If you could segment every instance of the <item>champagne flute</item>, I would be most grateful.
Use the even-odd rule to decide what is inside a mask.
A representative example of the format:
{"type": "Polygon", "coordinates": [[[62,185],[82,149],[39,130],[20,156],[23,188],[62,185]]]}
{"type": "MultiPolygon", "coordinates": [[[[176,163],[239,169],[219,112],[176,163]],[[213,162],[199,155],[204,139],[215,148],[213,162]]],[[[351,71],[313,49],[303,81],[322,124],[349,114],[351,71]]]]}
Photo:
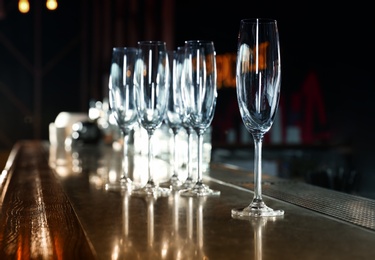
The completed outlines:
{"type": "MultiPolygon", "coordinates": [[[[187,135],[187,160],[186,164],[187,172],[187,176],[185,180],[183,182],[180,188],[181,189],[188,189],[193,187],[194,186],[194,182],[192,174],[193,173],[192,156],[192,149],[193,137],[194,131],[192,127],[189,123],[188,116],[188,111],[187,106],[182,102],[180,103],[181,107],[181,111],[180,109],[181,115],[182,126],[185,130],[187,135]]],[[[180,80],[181,90],[185,87],[185,81],[183,71],[185,59],[185,48],[184,46],[180,46],[176,48],[179,53],[180,53],[179,58],[181,66],[181,76],[180,74],[181,79],[180,80]]],[[[179,94],[182,95],[182,90],[179,94]]],[[[181,100],[183,101],[183,97],[181,100]]]]}
{"type": "Polygon", "coordinates": [[[281,68],[279,38],[277,25],[277,21],[272,19],[263,19],[256,18],[252,19],[244,19],[240,21],[240,25],[238,41],[236,72],[237,98],[241,116],[246,129],[251,133],[254,140],[254,196],[252,201],[247,207],[239,209],[232,209],[231,213],[233,218],[245,218],[273,216],[279,216],[284,214],[284,210],[274,210],[266,205],[262,197],[262,143],[264,135],[268,132],[272,125],[277,111],[280,97],[281,68]]]}
{"type": "Polygon", "coordinates": [[[163,186],[167,186],[174,190],[178,190],[182,183],[178,175],[179,166],[178,161],[178,149],[177,142],[178,134],[182,126],[182,113],[183,111],[181,103],[182,103],[181,86],[181,75],[183,63],[182,64],[180,56],[185,54],[180,50],[176,49],[178,50],[168,51],[169,61],[169,68],[170,72],[169,83],[169,92],[168,107],[166,119],[168,125],[173,133],[173,152],[172,159],[173,173],[169,180],[161,185],[163,186]]]}
{"type": "Polygon", "coordinates": [[[180,192],[181,196],[203,196],[220,195],[220,191],[210,189],[207,185],[203,184],[202,166],[203,154],[203,140],[204,134],[213,120],[217,97],[217,80],[216,55],[213,41],[199,40],[191,40],[185,42],[185,54],[183,74],[183,79],[185,85],[182,92],[187,111],[188,120],[190,125],[197,134],[198,138],[198,151],[197,174],[197,179],[193,187],[180,192]]]}
{"type": "Polygon", "coordinates": [[[108,190],[119,190],[123,189],[130,190],[134,187],[132,180],[128,176],[129,165],[128,161],[129,151],[129,144],[128,142],[130,133],[137,122],[137,113],[135,105],[134,73],[134,71],[137,55],[137,48],[117,47],[112,48],[112,57],[109,82],[109,100],[112,112],[123,135],[123,154],[122,171],[120,181],[116,183],[107,183],[105,187],[108,190]]]}
{"type": "Polygon", "coordinates": [[[138,44],[138,54],[135,73],[136,97],[136,106],[140,125],[147,131],[148,137],[148,179],[146,185],[140,188],[133,190],[132,194],[144,196],[166,196],[170,194],[170,189],[161,187],[154,181],[154,175],[151,169],[153,160],[152,138],[156,129],[160,127],[166,114],[168,102],[169,90],[169,84],[168,80],[169,74],[169,65],[166,47],[166,43],[161,41],[140,41],[138,44]]]}

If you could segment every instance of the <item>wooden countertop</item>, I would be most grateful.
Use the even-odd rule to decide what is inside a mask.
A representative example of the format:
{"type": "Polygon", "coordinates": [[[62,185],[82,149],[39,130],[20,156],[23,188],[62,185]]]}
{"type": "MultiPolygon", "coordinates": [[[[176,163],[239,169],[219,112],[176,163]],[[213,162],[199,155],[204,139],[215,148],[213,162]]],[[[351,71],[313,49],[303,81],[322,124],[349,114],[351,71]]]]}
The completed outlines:
{"type": "MultiPolygon", "coordinates": [[[[375,254],[375,201],[296,182],[264,176],[264,198],[268,206],[284,209],[285,215],[279,218],[255,219],[251,221],[232,219],[230,212],[233,207],[245,207],[252,199],[252,173],[218,164],[212,164],[203,181],[213,188],[222,191],[219,197],[188,198],[173,194],[168,197],[152,198],[140,198],[124,192],[109,192],[103,188],[105,183],[111,179],[112,174],[119,174],[121,163],[121,151],[115,151],[109,147],[85,146],[69,150],[59,147],[50,147],[47,142],[26,140],[16,143],[0,176],[0,259],[238,259],[372,259],[375,254]]],[[[141,156],[134,156],[132,177],[142,183],[147,161],[141,156]]],[[[170,167],[160,159],[156,167],[164,178],[170,167]]]]}
{"type": "Polygon", "coordinates": [[[10,155],[6,165],[0,177],[1,191],[0,203],[1,207],[0,222],[0,259],[96,259],[95,253],[79,221],[71,204],[53,170],[49,168],[47,155],[40,142],[21,142],[16,144],[10,155]]]}

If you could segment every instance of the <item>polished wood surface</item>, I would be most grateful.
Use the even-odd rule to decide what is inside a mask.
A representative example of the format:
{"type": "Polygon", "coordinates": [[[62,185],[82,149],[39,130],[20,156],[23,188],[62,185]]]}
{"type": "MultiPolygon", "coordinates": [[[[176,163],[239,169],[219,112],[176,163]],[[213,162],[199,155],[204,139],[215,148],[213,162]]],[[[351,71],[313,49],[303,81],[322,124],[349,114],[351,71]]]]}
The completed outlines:
{"type": "MultiPolygon", "coordinates": [[[[365,214],[375,215],[374,201],[336,193],[316,187],[265,176],[264,198],[269,207],[285,209],[285,216],[278,218],[258,218],[251,221],[234,219],[229,215],[232,208],[246,206],[252,198],[250,173],[219,164],[212,165],[205,174],[204,181],[213,188],[221,191],[221,195],[216,197],[186,198],[174,193],[168,197],[152,198],[136,197],[126,192],[104,190],[105,183],[112,181],[113,176],[119,176],[121,168],[121,152],[108,147],[86,146],[76,147],[69,150],[59,147],[50,147],[48,143],[35,141],[21,141],[15,146],[1,175],[0,250],[0,259],[210,259],[372,259],[375,254],[375,230],[372,225],[355,223],[365,214]],[[312,194],[325,204],[321,211],[310,209],[302,202],[297,205],[301,190],[307,190],[312,204],[312,194]],[[345,205],[334,204],[336,196],[347,199],[345,205]],[[340,216],[350,216],[346,218],[332,217],[330,209],[340,216]],[[293,198],[293,203],[284,200],[285,194],[293,198]],[[360,211],[356,212],[357,207],[362,207],[360,211]]],[[[129,167],[133,179],[143,184],[147,163],[146,157],[135,155],[129,167]]],[[[157,160],[155,167],[162,179],[169,175],[170,168],[164,160],[157,160]]]]}
{"type": "Polygon", "coordinates": [[[96,257],[75,213],[57,178],[52,169],[48,167],[48,159],[39,143],[20,143],[13,149],[6,166],[1,175],[1,196],[0,201],[1,205],[0,226],[0,259],[95,259],[96,257]]]}

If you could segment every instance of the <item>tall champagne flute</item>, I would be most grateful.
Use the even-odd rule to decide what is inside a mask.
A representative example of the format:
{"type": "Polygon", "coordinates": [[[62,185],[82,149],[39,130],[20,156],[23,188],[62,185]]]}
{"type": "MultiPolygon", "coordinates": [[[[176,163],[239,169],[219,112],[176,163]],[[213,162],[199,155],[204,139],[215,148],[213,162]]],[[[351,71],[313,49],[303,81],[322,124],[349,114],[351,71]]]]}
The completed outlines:
{"type": "MultiPolygon", "coordinates": [[[[185,129],[187,136],[187,163],[186,161],[187,176],[180,187],[180,189],[188,189],[194,186],[193,174],[192,155],[192,147],[194,130],[193,129],[189,122],[188,112],[187,105],[183,102],[180,102],[181,108],[180,110],[181,114],[182,127],[185,129]]],[[[185,59],[185,46],[180,46],[176,48],[179,53],[179,62],[181,66],[181,70],[180,81],[181,90],[185,89],[185,77],[183,71],[185,59]]],[[[182,91],[179,94],[182,95],[182,91]]],[[[182,100],[183,101],[183,97],[182,100]]]]}
{"type": "Polygon", "coordinates": [[[107,183],[105,187],[108,190],[117,190],[122,189],[131,190],[134,186],[132,181],[128,176],[129,165],[128,167],[129,145],[128,140],[131,132],[137,122],[137,112],[135,104],[134,74],[134,70],[138,51],[136,48],[114,47],[112,50],[112,55],[109,84],[109,99],[111,110],[123,135],[123,155],[122,172],[119,183],[107,183]]]}
{"type": "Polygon", "coordinates": [[[166,43],[161,41],[140,41],[138,44],[138,54],[135,73],[136,97],[136,106],[140,125],[147,131],[148,137],[148,179],[146,184],[141,188],[133,190],[132,194],[144,196],[166,196],[170,194],[170,189],[161,187],[154,180],[154,176],[153,172],[158,169],[151,169],[153,160],[152,138],[156,129],[160,127],[166,114],[168,102],[169,90],[169,84],[168,80],[169,74],[169,66],[166,43]]]}
{"type": "Polygon", "coordinates": [[[197,174],[197,179],[193,187],[182,191],[180,194],[184,196],[203,196],[220,195],[220,191],[210,189],[207,185],[203,184],[203,167],[202,163],[203,157],[203,140],[204,134],[211,123],[213,119],[216,105],[217,95],[217,81],[216,54],[213,42],[204,40],[191,40],[185,42],[185,54],[183,74],[184,78],[183,99],[186,105],[189,124],[197,134],[198,138],[198,151],[197,174]]]}
{"type": "Polygon", "coordinates": [[[178,190],[182,183],[179,178],[178,149],[177,142],[178,134],[182,127],[182,119],[183,111],[181,103],[182,103],[181,86],[181,75],[183,63],[182,64],[180,56],[185,54],[180,50],[176,49],[178,50],[168,51],[170,76],[169,79],[169,93],[168,106],[166,118],[166,121],[173,133],[173,153],[171,159],[172,160],[173,172],[169,180],[160,186],[167,186],[174,190],[178,190]]]}
{"type": "Polygon", "coordinates": [[[238,41],[236,72],[237,98],[241,116],[246,129],[251,133],[254,140],[254,196],[252,201],[247,207],[239,209],[232,209],[232,217],[239,218],[244,218],[274,216],[279,216],[284,214],[284,210],[274,210],[266,205],[262,197],[262,143],[264,135],[268,132],[273,123],[278,107],[280,95],[281,73],[280,48],[277,21],[272,19],[267,19],[255,18],[253,19],[244,19],[240,21],[240,25],[238,41]]]}

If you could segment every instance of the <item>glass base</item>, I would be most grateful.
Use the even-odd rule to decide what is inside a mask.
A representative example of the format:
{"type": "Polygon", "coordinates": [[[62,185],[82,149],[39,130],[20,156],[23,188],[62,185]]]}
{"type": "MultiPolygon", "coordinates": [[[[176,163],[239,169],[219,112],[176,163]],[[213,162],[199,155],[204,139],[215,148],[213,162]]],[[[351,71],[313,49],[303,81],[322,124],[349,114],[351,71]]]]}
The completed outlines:
{"type": "Polygon", "coordinates": [[[177,176],[173,176],[166,182],[164,182],[160,184],[160,187],[166,187],[172,189],[170,190],[178,191],[176,190],[181,190],[182,186],[182,182],[179,180],[177,176]]]}
{"type": "Polygon", "coordinates": [[[220,195],[220,191],[210,189],[209,187],[201,183],[197,183],[191,188],[185,189],[180,191],[180,195],[183,196],[195,197],[210,196],[218,196],[220,195]]]}
{"type": "Polygon", "coordinates": [[[187,178],[183,183],[180,188],[181,189],[189,189],[193,188],[195,183],[192,178],[187,178]]]}
{"type": "Polygon", "coordinates": [[[147,183],[146,185],[141,188],[135,189],[132,191],[132,195],[138,196],[149,197],[158,197],[169,196],[171,192],[171,189],[167,188],[164,188],[154,184],[147,183]]]}
{"type": "Polygon", "coordinates": [[[250,219],[256,217],[270,217],[283,216],[285,211],[281,210],[275,210],[267,206],[262,202],[260,203],[253,203],[248,206],[244,208],[234,209],[232,209],[231,214],[233,218],[242,219],[250,219]]]}

